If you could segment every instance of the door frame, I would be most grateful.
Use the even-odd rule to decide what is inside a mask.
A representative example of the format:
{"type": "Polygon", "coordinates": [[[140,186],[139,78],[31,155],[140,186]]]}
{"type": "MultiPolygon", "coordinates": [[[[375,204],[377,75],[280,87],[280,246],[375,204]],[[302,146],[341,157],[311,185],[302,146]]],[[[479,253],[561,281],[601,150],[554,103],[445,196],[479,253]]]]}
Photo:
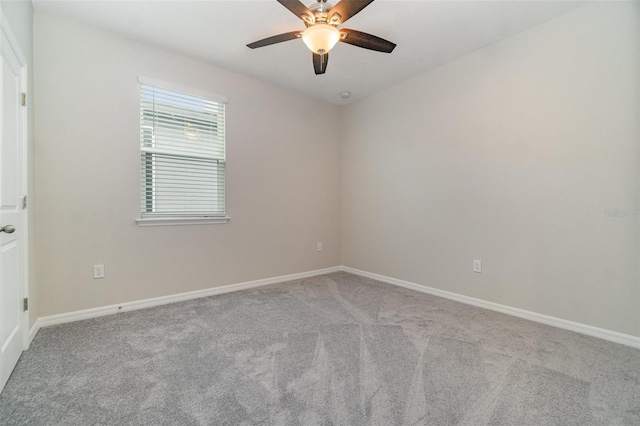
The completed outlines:
{"type": "MultiPolygon", "coordinates": [[[[31,202],[28,190],[29,185],[28,160],[28,111],[31,107],[32,100],[28,91],[28,76],[27,63],[8,20],[4,15],[0,2],[0,30],[5,36],[8,41],[8,46],[13,52],[19,63],[20,69],[20,92],[27,94],[27,106],[20,106],[18,114],[19,120],[18,134],[20,139],[19,144],[19,156],[20,178],[21,182],[19,190],[22,197],[27,197],[27,207],[20,210],[22,234],[20,258],[21,264],[19,275],[21,283],[18,290],[22,299],[29,297],[29,206],[31,202]]],[[[23,311],[22,315],[23,337],[23,351],[28,349],[31,341],[30,318],[29,312],[32,304],[29,299],[29,310],[23,311]]]]}

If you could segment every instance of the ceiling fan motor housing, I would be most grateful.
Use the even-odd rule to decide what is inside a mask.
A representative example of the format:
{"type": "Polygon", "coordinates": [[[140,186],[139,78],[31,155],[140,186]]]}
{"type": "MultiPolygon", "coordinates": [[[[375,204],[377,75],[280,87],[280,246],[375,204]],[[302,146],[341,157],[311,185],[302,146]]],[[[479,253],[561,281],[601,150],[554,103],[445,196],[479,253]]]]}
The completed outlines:
{"type": "Polygon", "coordinates": [[[331,4],[324,1],[320,1],[313,4],[307,9],[313,14],[313,18],[307,14],[305,14],[301,17],[307,25],[311,25],[324,23],[337,26],[340,23],[341,17],[337,12],[330,16],[329,17],[331,9],[335,6],[331,4]]]}

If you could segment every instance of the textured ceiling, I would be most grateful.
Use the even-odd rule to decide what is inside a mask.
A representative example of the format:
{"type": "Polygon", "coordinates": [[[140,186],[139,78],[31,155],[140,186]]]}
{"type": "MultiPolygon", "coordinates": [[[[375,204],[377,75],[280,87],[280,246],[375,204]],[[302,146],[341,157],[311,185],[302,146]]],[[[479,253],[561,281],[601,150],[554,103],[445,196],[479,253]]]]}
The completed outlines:
{"type": "MultiPolygon", "coordinates": [[[[339,105],[348,103],[422,73],[584,5],[585,2],[559,1],[420,1],[376,0],[343,26],[373,34],[396,43],[398,47],[390,54],[375,52],[340,43],[331,51],[326,75],[314,75],[310,52],[301,40],[294,40],[254,50],[247,48],[245,44],[273,35],[305,28],[303,22],[274,0],[144,1],[113,1],[93,0],[77,1],[33,0],[34,9],[39,12],[97,26],[124,37],[212,64],[322,100],[339,105]],[[340,98],[341,91],[349,91],[353,94],[347,101],[340,98]]],[[[305,5],[313,4],[313,0],[302,0],[305,5]]]]}

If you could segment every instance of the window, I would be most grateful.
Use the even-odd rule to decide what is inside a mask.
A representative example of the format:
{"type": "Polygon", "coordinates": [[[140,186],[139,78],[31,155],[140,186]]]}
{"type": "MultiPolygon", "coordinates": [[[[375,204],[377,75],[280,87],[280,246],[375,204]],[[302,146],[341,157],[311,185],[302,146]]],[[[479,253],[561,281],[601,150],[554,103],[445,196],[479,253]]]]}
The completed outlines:
{"type": "Polygon", "coordinates": [[[138,221],[138,225],[228,222],[225,213],[225,97],[210,95],[141,77],[140,118],[141,186],[141,217],[138,221]]]}

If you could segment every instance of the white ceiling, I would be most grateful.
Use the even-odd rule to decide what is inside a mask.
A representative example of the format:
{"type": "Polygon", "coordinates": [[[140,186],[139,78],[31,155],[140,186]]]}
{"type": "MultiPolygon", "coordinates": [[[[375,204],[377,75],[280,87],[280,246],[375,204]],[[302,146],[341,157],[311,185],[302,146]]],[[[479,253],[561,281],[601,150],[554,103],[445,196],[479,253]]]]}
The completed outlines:
{"type": "MultiPolygon", "coordinates": [[[[273,35],[305,28],[302,21],[274,0],[142,1],[87,0],[81,1],[33,0],[34,9],[38,12],[65,18],[103,28],[121,36],[206,62],[328,102],[340,105],[359,99],[400,82],[582,6],[586,2],[560,1],[475,1],[376,0],[341,27],[355,29],[382,37],[397,44],[392,54],[375,52],[340,43],[331,51],[326,75],[314,75],[310,52],[300,39],[252,50],[246,47],[248,43],[273,35]],[[353,94],[348,101],[340,98],[342,90],[353,94]]],[[[306,6],[315,0],[301,0],[306,6]]]]}

